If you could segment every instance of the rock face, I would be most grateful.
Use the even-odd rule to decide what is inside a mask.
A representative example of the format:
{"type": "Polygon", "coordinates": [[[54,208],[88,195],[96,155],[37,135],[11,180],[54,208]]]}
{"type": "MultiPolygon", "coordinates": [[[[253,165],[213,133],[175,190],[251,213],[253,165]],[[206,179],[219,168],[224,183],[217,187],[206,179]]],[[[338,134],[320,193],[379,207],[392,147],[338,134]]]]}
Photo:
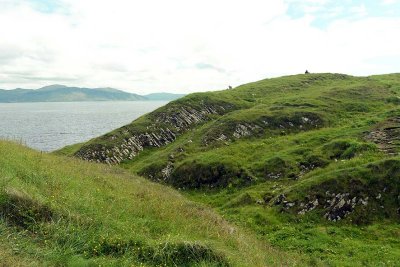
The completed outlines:
{"type": "MultiPolygon", "coordinates": [[[[159,147],[163,146],[172,142],[176,139],[176,134],[168,128],[162,128],[155,132],[149,132],[134,134],[131,136],[123,139],[122,142],[116,142],[114,146],[109,148],[105,146],[86,147],[82,147],[75,155],[85,160],[90,161],[101,162],[111,164],[118,164],[124,160],[128,159],[132,159],[141,151],[146,147],[159,147]]],[[[112,139],[116,137],[111,136],[111,140],[112,139]]]]}
{"type": "Polygon", "coordinates": [[[170,124],[178,131],[184,131],[191,127],[194,124],[203,122],[207,120],[209,115],[213,114],[217,114],[224,113],[225,109],[223,106],[202,105],[204,106],[199,110],[189,107],[182,106],[177,112],[170,113],[170,112],[161,113],[156,119],[156,123],[170,124]]]}
{"type": "Polygon", "coordinates": [[[364,199],[360,197],[351,197],[349,193],[337,194],[331,193],[331,199],[327,199],[326,207],[327,211],[324,216],[327,219],[331,221],[336,221],[340,220],[344,218],[349,214],[353,212],[357,204],[358,205],[362,205],[366,206],[368,203],[368,196],[364,199]]]}
{"type": "Polygon", "coordinates": [[[257,117],[249,121],[237,121],[230,119],[221,124],[217,124],[208,131],[203,138],[203,144],[207,146],[216,142],[222,142],[254,136],[259,136],[267,133],[273,135],[282,135],[293,132],[305,131],[319,128],[323,126],[324,122],[322,118],[318,114],[310,112],[296,112],[292,114],[279,114],[257,117]]]}
{"type": "Polygon", "coordinates": [[[375,130],[367,133],[365,137],[368,140],[373,142],[377,144],[378,148],[382,151],[390,155],[398,155],[399,153],[400,145],[399,141],[400,137],[400,117],[395,117],[388,120],[384,122],[382,126],[378,126],[375,130]]]}
{"type": "Polygon", "coordinates": [[[315,209],[319,204],[319,203],[318,199],[314,199],[316,200],[313,200],[305,204],[304,203],[300,203],[300,208],[302,208],[298,213],[298,214],[303,215],[307,212],[308,212],[315,209]]]}
{"type": "MultiPolygon", "coordinates": [[[[331,193],[327,191],[324,197],[320,196],[307,196],[305,201],[289,201],[284,194],[279,195],[275,198],[274,205],[280,205],[285,210],[289,210],[291,209],[299,215],[304,215],[309,212],[317,209],[321,210],[324,218],[334,222],[344,219],[358,208],[365,208],[370,205],[370,196],[362,196],[345,192],[343,193],[331,193]]],[[[379,201],[382,197],[382,193],[377,193],[377,195],[373,197],[375,200],[374,206],[379,205],[379,201]]],[[[379,207],[383,209],[383,205],[379,207]]]]}
{"type": "Polygon", "coordinates": [[[173,171],[174,167],[172,162],[168,162],[168,163],[165,168],[162,169],[161,172],[163,179],[165,180],[169,179],[173,171]]]}
{"type": "Polygon", "coordinates": [[[239,124],[237,125],[235,130],[233,134],[234,137],[238,139],[242,137],[244,137],[252,135],[253,131],[254,131],[257,129],[262,129],[259,126],[246,123],[242,124],[239,124]]]}
{"type": "Polygon", "coordinates": [[[139,152],[149,147],[159,147],[164,146],[176,140],[177,136],[188,130],[195,125],[208,121],[211,115],[221,115],[228,111],[232,106],[220,104],[219,105],[202,102],[200,107],[192,107],[188,105],[183,105],[178,108],[171,107],[164,112],[154,112],[149,116],[151,119],[145,130],[132,130],[127,126],[121,128],[111,135],[100,137],[102,142],[89,144],[82,147],[75,155],[80,158],[89,161],[111,164],[118,164],[125,160],[130,160],[137,156],[139,152]],[[106,143],[107,145],[101,144],[106,143]]]}

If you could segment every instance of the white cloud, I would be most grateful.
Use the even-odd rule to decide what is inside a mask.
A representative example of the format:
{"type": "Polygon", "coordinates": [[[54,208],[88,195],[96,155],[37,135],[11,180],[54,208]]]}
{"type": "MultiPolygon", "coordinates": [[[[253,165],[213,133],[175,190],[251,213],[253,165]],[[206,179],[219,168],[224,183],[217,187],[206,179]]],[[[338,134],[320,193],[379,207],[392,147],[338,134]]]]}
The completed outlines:
{"type": "MultiPolygon", "coordinates": [[[[314,72],[340,72],[352,74],[367,74],[398,71],[396,64],[382,65],[388,57],[399,57],[400,40],[395,36],[399,33],[400,18],[370,18],[365,14],[356,20],[344,19],[336,21],[323,30],[312,27],[313,15],[308,15],[294,20],[287,15],[288,2],[283,0],[265,1],[260,0],[246,1],[209,0],[201,1],[175,0],[166,1],[156,0],[143,1],[133,0],[96,1],[92,0],[63,0],[60,4],[63,8],[51,13],[43,13],[25,0],[11,1],[0,0],[0,88],[29,87],[33,88],[56,82],[71,85],[95,87],[110,86],[141,93],[159,91],[171,91],[188,92],[218,89],[272,76],[298,73],[308,69],[314,72]]],[[[322,5],[327,1],[313,0],[313,5],[322,5]]]]}
{"type": "Polygon", "coordinates": [[[394,4],[400,2],[397,0],[382,0],[383,4],[388,5],[394,4]]]}

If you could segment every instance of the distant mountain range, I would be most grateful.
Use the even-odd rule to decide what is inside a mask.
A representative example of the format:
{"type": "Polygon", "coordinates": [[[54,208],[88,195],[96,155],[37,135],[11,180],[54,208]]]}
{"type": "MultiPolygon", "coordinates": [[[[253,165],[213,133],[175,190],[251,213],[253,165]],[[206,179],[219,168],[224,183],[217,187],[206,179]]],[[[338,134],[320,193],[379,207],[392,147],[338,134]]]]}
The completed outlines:
{"type": "Polygon", "coordinates": [[[184,94],[162,93],[154,93],[146,95],[142,95],[126,92],[112,88],[90,88],[70,87],[62,85],[51,85],[36,89],[21,89],[21,88],[10,90],[4,90],[0,89],[0,102],[5,103],[28,102],[62,102],[95,101],[170,101],[184,96],[184,94]]]}

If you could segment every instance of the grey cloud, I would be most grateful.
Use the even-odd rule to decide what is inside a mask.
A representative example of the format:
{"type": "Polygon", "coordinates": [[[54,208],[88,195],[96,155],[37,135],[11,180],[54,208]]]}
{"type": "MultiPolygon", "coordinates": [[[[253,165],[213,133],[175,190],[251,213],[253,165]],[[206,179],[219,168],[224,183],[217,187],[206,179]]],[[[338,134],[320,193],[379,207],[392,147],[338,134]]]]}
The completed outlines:
{"type": "Polygon", "coordinates": [[[216,70],[218,72],[222,73],[226,73],[226,70],[222,68],[217,67],[211,64],[205,63],[198,63],[194,66],[198,69],[209,69],[216,70]]]}
{"type": "Polygon", "coordinates": [[[108,71],[115,72],[120,72],[125,73],[129,72],[129,70],[125,65],[117,63],[109,62],[111,63],[97,64],[93,66],[96,69],[108,71]]]}
{"type": "Polygon", "coordinates": [[[23,84],[37,84],[38,82],[42,84],[51,83],[57,83],[74,82],[79,83],[82,81],[82,77],[74,76],[56,76],[40,75],[39,73],[26,71],[10,71],[8,72],[1,72],[0,79],[0,84],[9,87],[11,87],[6,85],[15,85],[18,87],[23,84]]]}
{"type": "Polygon", "coordinates": [[[10,63],[21,56],[23,53],[22,49],[19,48],[15,46],[0,44],[0,64],[6,64],[10,63]]]}
{"type": "Polygon", "coordinates": [[[134,77],[125,79],[133,82],[152,82],[157,81],[157,78],[156,77],[151,75],[147,75],[143,76],[144,75],[138,75],[142,77],[136,77],[138,76],[134,77]]]}
{"type": "Polygon", "coordinates": [[[3,44],[0,43],[0,64],[4,65],[9,64],[21,58],[27,58],[31,60],[36,61],[48,63],[54,61],[55,57],[56,57],[55,52],[51,50],[44,47],[39,47],[31,49],[25,49],[17,45],[13,45],[3,44]]]}
{"type": "Polygon", "coordinates": [[[25,76],[22,75],[17,77],[19,78],[32,81],[51,81],[51,82],[55,81],[59,82],[66,81],[77,81],[81,79],[77,77],[65,77],[45,76],[25,76]]]}

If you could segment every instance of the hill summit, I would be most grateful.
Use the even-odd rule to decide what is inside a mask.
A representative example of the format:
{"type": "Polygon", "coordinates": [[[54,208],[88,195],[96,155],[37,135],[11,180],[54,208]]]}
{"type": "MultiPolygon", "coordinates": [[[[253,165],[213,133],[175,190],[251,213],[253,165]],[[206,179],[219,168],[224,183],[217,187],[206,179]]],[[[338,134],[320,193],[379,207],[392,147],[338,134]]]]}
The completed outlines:
{"type": "Polygon", "coordinates": [[[336,265],[345,265],[356,259],[358,263],[378,264],[388,264],[400,255],[399,247],[389,240],[400,219],[400,105],[400,74],[393,74],[358,77],[342,74],[323,73],[295,75],[263,80],[243,85],[229,90],[192,94],[172,102],[120,128],[86,143],[66,148],[59,153],[73,155],[84,160],[122,166],[132,172],[185,191],[189,197],[212,206],[229,219],[254,231],[273,244],[279,247],[306,254],[327,264],[336,265]],[[389,249],[385,258],[379,257],[373,247],[381,245],[389,249]],[[378,239],[370,232],[380,227],[378,239]],[[349,242],[348,235],[354,235],[349,242]]]}

